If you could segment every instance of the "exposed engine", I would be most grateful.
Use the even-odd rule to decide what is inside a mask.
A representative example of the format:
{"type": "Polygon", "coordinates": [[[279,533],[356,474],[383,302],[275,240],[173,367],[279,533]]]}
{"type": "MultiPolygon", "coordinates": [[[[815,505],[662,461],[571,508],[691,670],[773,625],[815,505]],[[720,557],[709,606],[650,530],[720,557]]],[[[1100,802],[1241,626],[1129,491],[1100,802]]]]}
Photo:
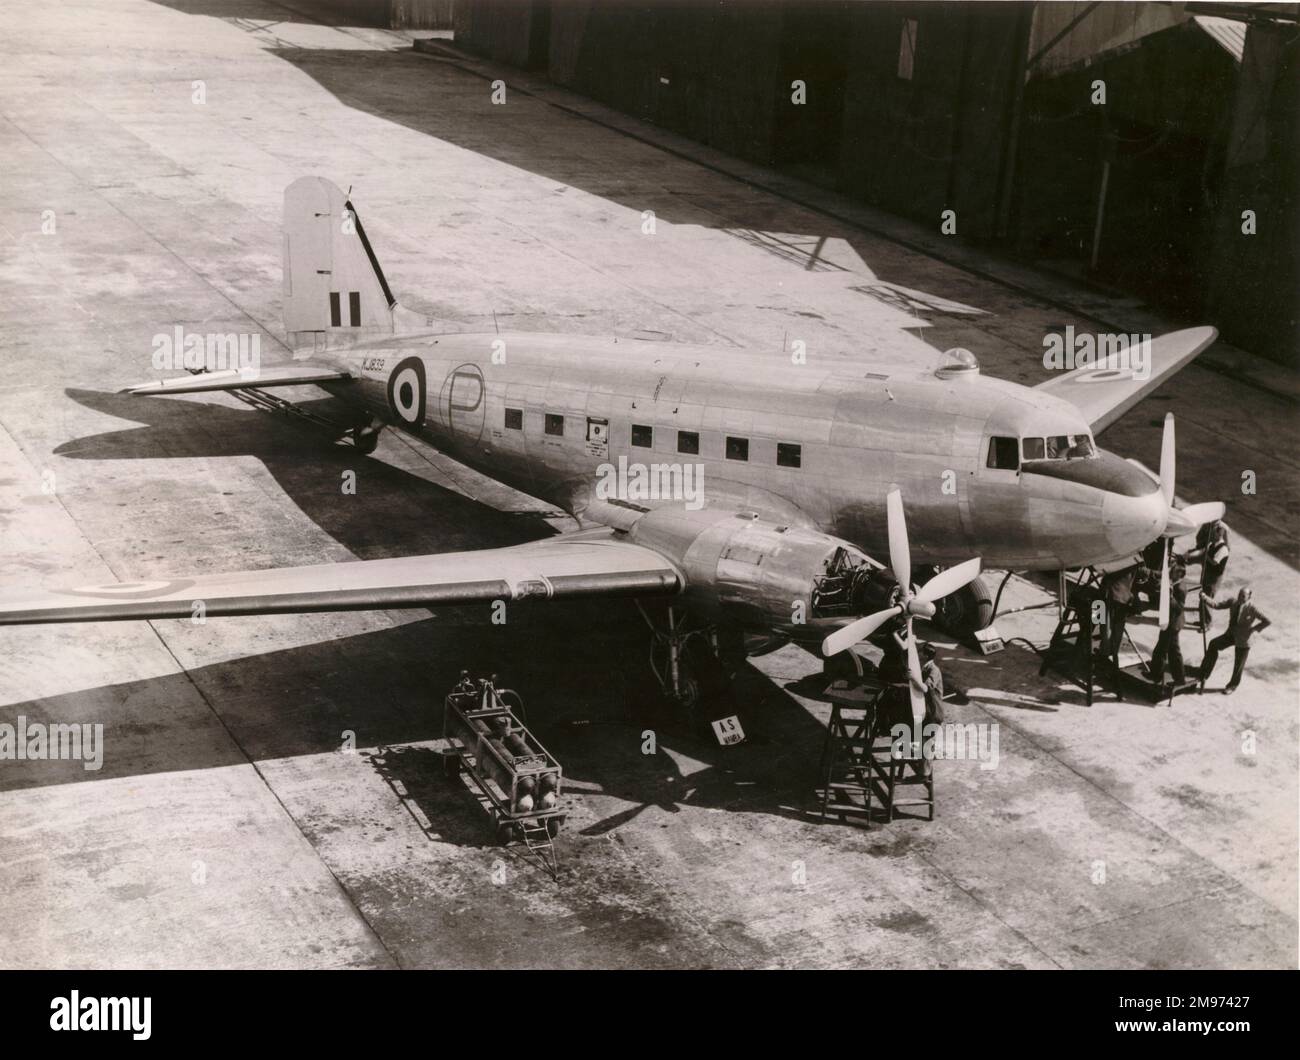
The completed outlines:
{"type": "Polygon", "coordinates": [[[850,543],[815,530],[763,520],[754,515],[701,510],[658,509],[640,519],[629,534],[632,539],[660,551],[680,567],[687,579],[687,600],[702,613],[739,625],[775,629],[793,637],[815,637],[830,621],[878,610],[896,603],[899,591],[892,575],[850,543]]]}

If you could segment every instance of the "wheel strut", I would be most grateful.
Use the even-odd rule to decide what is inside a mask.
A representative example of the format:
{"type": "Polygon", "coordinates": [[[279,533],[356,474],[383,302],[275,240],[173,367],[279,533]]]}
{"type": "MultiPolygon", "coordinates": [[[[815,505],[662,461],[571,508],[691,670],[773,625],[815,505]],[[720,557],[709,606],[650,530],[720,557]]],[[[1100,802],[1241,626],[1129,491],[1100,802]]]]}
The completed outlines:
{"type": "Polygon", "coordinates": [[[714,627],[688,628],[673,606],[668,606],[666,628],[658,627],[638,601],[637,606],[651,631],[650,665],[664,696],[687,710],[696,707],[701,695],[700,685],[691,672],[691,668],[685,656],[686,648],[692,638],[703,636],[713,641],[714,627]],[[660,666],[659,658],[665,658],[665,665],[660,666]]]}

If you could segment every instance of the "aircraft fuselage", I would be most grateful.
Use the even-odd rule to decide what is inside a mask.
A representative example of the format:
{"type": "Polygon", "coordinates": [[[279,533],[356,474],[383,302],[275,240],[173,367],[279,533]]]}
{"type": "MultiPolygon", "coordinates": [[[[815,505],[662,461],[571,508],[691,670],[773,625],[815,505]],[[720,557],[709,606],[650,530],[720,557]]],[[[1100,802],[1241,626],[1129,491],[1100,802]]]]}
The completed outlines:
{"type": "Polygon", "coordinates": [[[1120,558],[1143,548],[1164,529],[1168,508],[1152,478],[1114,455],[1094,449],[1088,426],[1073,405],[1025,387],[968,373],[956,379],[837,365],[827,368],[680,344],[553,334],[405,334],[329,351],[355,378],[327,389],[490,476],[589,520],[617,525],[620,515],[683,500],[635,495],[606,500],[612,468],[691,465],[701,503],[739,508],[836,535],[879,557],[887,550],[885,496],[895,486],[904,498],[914,561],[946,566],[979,555],[987,567],[1022,570],[1071,568],[1120,558]],[[1092,456],[1038,460],[1023,439],[1086,438],[1092,456]],[[1015,467],[993,455],[994,439],[1015,439],[1015,467]]]}

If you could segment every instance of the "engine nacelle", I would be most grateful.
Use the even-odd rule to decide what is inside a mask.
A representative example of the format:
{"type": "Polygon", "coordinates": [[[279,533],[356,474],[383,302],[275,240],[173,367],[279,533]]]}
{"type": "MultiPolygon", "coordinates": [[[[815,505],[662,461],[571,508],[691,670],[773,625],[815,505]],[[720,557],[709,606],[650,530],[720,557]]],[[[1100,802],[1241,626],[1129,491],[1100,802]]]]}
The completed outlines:
{"type": "Polygon", "coordinates": [[[631,540],[660,552],[676,564],[685,576],[687,601],[704,613],[745,626],[777,630],[799,639],[820,637],[839,620],[887,607],[898,594],[895,581],[881,566],[847,541],[811,529],[762,520],[751,514],[705,509],[694,511],[661,507],[641,517],[628,533],[631,540]]]}

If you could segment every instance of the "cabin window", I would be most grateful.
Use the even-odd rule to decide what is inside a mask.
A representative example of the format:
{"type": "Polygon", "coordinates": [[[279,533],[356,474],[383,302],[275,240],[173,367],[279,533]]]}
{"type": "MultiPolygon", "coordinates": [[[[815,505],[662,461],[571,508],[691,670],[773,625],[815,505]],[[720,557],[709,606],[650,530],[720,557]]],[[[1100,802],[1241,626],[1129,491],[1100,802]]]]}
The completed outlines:
{"type": "Polygon", "coordinates": [[[777,443],[777,464],[781,466],[795,468],[801,467],[801,446],[793,443],[777,443]]]}
{"type": "Polygon", "coordinates": [[[653,443],[653,431],[652,426],[633,424],[631,428],[631,445],[641,447],[652,447],[653,443]]]}
{"type": "Polygon", "coordinates": [[[563,436],[564,432],[564,416],[559,414],[553,414],[545,413],[544,428],[546,435],[559,436],[563,436]]]}
{"type": "Polygon", "coordinates": [[[330,292],[329,298],[330,304],[331,327],[341,327],[341,318],[340,295],[338,292],[330,292]]]}
{"type": "Polygon", "coordinates": [[[506,407],[504,414],[504,426],[508,429],[521,430],[523,425],[523,416],[522,409],[512,408],[506,407]]]}
{"type": "Polygon", "coordinates": [[[1045,458],[1045,446],[1043,438],[1026,438],[1022,440],[1023,454],[1023,459],[1027,461],[1034,460],[1040,460],[1045,458]]]}
{"type": "Polygon", "coordinates": [[[359,292],[349,292],[349,303],[350,325],[357,328],[361,325],[360,296],[359,292]]]}
{"type": "Polygon", "coordinates": [[[987,464],[990,468],[1014,470],[1018,469],[1018,462],[1019,446],[1016,438],[994,436],[990,439],[990,443],[987,464]]]}
{"type": "Polygon", "coordinates": [[[726,439],[725,453],[727,460],[748,461],[749,441],[745,438],[729,436],[726,439]]]}
{"type": "Polygon", "coordinates": [[[699,455],[699,433],[690,431],[678,431],[677,451],[681,453],[693,455],[699,455]]]}

